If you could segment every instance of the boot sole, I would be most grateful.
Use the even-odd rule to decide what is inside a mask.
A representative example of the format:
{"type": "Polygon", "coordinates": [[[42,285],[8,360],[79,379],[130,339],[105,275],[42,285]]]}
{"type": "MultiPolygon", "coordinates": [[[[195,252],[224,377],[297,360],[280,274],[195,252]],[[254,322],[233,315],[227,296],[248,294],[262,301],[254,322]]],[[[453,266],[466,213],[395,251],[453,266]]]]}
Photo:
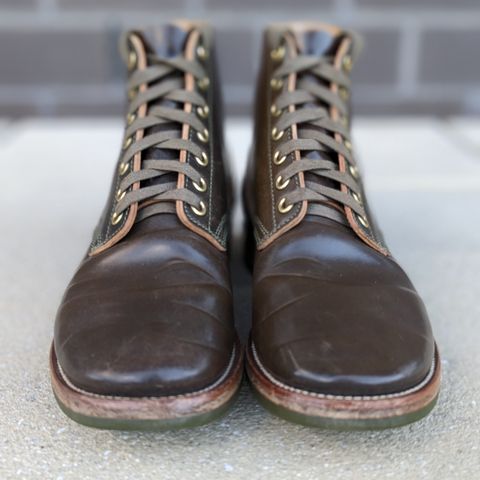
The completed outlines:
{"type": "Polygon", "coordinates": [[[74,421],[86,426],[103,429],[126,430],[163,430],[196,427],[213,421],[224,415],[235,401],[243,377],[243,354],[241,345],[237,340],[230,364],[221,378],[211,386],[198,391],[185,394],[154,397],[127,397],[102,395],[84,391],[74,386],[66,377],[58,363],[53,344],[50,351],[50,369],[52,389],[57,402],[64,413],[74,421]]]}
{"type": "Polygon", "coordinates": [[[321,394],[302,390],[285,385],[271,376],[261,364],[251,343],[247,350],[247,371],[251,385],[261,404],[272,413],[286,420],[307,426],[338,430],[374,430],[398,427],[417,421],[426,416],[435,406],[438,396],[440,386],[441,370],[439,357],[437,349],[431,371],[421,383],[403,392],[392,394],[369,396],[345,396],[321,394]]]}

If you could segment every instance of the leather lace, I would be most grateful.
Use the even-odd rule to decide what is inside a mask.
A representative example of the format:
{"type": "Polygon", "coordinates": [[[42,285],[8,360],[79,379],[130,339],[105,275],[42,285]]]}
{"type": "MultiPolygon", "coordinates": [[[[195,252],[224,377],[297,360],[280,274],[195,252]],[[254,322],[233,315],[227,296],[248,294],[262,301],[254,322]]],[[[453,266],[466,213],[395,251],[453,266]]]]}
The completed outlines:
{"type": "Polygon", "coordinates": [[[114,214],[117,218],[134,203],[140,203],[136,221],[140,221],[148,216],[164,212],[174,212],[175,207],[173,202],[180,200],[198,209],[202,205],[199,196],[186,188],[177,188],[176,176],[168,175],[174,173],[184,175],[201,188],[206,188],[206,182],[198,171],[188,163],[180,162],[180,151],[184,150],[194,156],[200,166],[205,166],[208,161],[206,154],[198,144],[191,139],[178,138],[182,126],[186,124],[202,136],[204,142],[208,140],[208,131],[196,113],[197,108],[208,108],[204,97],[198,92],[185,90],[183,74],[190,73],[196,80],[207,79],[205,69],[199,61],[186,59],[180,56],[169,58],[161,58],[152,54],[147,54],[148,66],[144,69],[132,71],[128,83],[128,89],[135,94],[128,107],[128,118],[132,119],[125,132],[124,148],[120,161],[120,170],[132,162],[135,155],[153,147],[160,152],[178,151],[178,159],[170,159],[171,155],[164,154],[166,158],[142,159],[140,170],[128,173],[120,181],[114,214]],[[148,108],[146,116],[137,118],[137,110],[141,105],[156,103],[148,108]],[[179,108],[179,104],[192,104],[192,112],[187,112],[179,108]],[[144,130],[144,137],[136,141],[137,130],[144,130]],[[129,190],[137,181],[141,186],[135,190],[129,190]],[[140,85],[147,85],[146,91],[139,91],[140,85]]]}
{"type": "Polygon", "coordinates": [[[346,73],[335,68],[331,58],[306,55],[300,55],[292,58],[286,58],[273,74],[273,79],[281,79],[291,74],[297,74],[296,90],[292,91],[284,91],[276,98],[274,107],[276,112],[282,112],[274,124],[271,136],[278,141],[275,154],[278,160],[298,150],[301,156],[299,160],[292,162],[279,171],[277,180],[283,186],[293,177],[301,172],[313,174],[305,177],[305,188],[298,187],[284,195],[284,204],[288,206],[303,201],[314,202],[308,206],[310,213],[331,217],[337,220],[339,216],[336,211],[324,206],[334,203],[349,207],[366,222],[366,212],[363,206],[361,196],[361,187],[357,180],[357,172],[350,148],[350,134],[345,122],[340,121],[348,116],[348,105],[338,92],[347,92],[350,87],[350,79],[346,73]],[[297,139],[288,138],[283,132],[294,125],[297,125],[297,139]],[[339,170],[337,155],[342,155],[348,164],[345,173],[339,170]],[[320,151],[322,158],[308,158],[305,152],[320,151]],[[335,107],[339,114],[339,120],[333,120],[330,114],[330,107],[335,107]],[[325,85],[332,83],[338,85],[338,91],[334,92],[325,85]],[[344,192],[334,186],[343,183],[349,190],[344,192]],[[340,134],[344,141],[337,141],[334,134],[340,134]],[[295,110],[289,111],[293,105],[295,110]]]}

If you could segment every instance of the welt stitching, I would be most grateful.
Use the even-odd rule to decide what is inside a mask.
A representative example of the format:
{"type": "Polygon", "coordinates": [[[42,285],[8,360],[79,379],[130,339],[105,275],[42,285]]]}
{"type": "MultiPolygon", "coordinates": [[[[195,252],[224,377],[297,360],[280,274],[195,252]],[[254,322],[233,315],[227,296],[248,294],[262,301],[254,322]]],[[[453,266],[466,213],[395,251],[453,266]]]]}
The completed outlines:
{"type": "Polygon", "coordinates": [[[318,398],[359,401],[370,400],[378,400],[401,397],[415,392],[421,389],[430,381],[434,374],[436,369],[436,359],[434,357],[429,371],[424,379],[416,385],[408,389],[394,393],[381,395],[361,396],[348,396],[327,394],[317,393],[289,386],[278,380],[269,373],[260,361],[255,346],[252,341],[251,347],[254,359],[257,365],[265,376],[273,383],[285,390],[304,395],[306,395],[318,398]]]}
{"type": "MultiPolygon", "coordinates": [[[[272,162],[272,157],[271,144],[272,142],[270,138],[271,126],[271,116],[269,112],[267,112],[267,135],[268,143],[267,141],[268,147],[268,167],[270,183],[270,192],[272,207],[272,212],[273,228],[275,231],[276,227],[275,204],[275,199],[273,187],[272,162]]],[[[267,110],[272,102],[272,90],[270,85],[268,85],[268,90],[269,94],[268,99],[268,103],[266,106],[267,110]]]]}
{"type": "Polygon", "coordinates": [[[184,394],[163,396],[127,397],[122,396],[104,395],[84,390],[74,385],[65,374],[57,359],[57,366],[62,378],[69,387],[79,393],[93,397],[114,400],[129,400],[133,401],[144,400],[154,400],[169,399],[188,398],[212,390],[221,384],[227,377],[233,367],[236,354],[237,347],[234,346],[226,369],[216,381],[207,387],[194,392],[184,394]]]}

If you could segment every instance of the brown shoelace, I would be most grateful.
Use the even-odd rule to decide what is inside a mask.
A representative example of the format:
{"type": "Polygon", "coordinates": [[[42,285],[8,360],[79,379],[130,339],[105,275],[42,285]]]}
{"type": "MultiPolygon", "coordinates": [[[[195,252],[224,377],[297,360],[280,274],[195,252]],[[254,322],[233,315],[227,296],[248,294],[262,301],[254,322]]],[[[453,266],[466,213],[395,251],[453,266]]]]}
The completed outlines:
{"type": "Polygon", "coordinates": [[[332,120],[329,109],[334,106],[339,113],[339,118],[347,118],[348,108],[346,101],[338,92],[348,92],[350,80],[347,74],[336,69],[331,58],[306,55],[300,55],[292,58],[286,58],[273,74],[273,82],[282,82],[283,78],[293,73],[297,74],[297,82],[295,91],[284,91],[276,99],[272,109],[272,116],[277,117],[271,135],[276,144],[273,160],[275,164],[281,165],[289,155],[298,150],[302,156],[299,160],[292,162],[280,171],[276,179],[276,188],[281,189],[287,186],[291,178],[301,172],[312,174],[306,177],[305,188],[298,187],[284,196],[280,201],[279,210],[285,213],[291,209],[296,202],[309,201],[309,213],[325,216],[338,220],[339,216],[335,210],[325,206],[334,203],[349,207],[366,223],[366,213],[362,203],[361,188],[358,182],[358,172],[351,151],[350,134],[345,122],[332,120]],[[287,138],[284,131],[293,125],[297,125],[298,139],[287,138]],[[338,153],[344,157],[348,166],[345,172],[340,172],[337,157],[338,153]],[[307,158],[303,153],[314,151],[321,152],[323,158],[307,158]],[[334,187],[332,181],[347,186],[349,191],[344,192],[334,187]],[[324,85],[334,83],[339,87],[336,93],[324,85]],[[337,133],[344,139],[341,143],[334,138],[337,133]],[[295,106],[295,111],[289,111],[289,106],[295,106]],[[319,179],[324,181],[315,181],[315,176],[319,179]]]}
{"type": "MultiPolygon", "coordinates": [[[[207,79],[205,68],[196,60],[187,60],[180,56],[169,58],[161,58],[149,53],[147,67],[142,70],[135,70],[130,76],[128,83],[129,92],[133,92],[133,98],[128,107],[128,125],[125,131],[124,146],[120,161],[120,175],[125,174],[135,155],[148,149],[155,148],[159,152],[178,151],[179,158],[182,150],[192,154],[198,166],[202,168],[208,164],[208,156],[200,146],[190,138],[186,139],[178,138],[178,133],[185,124],[195,131],[200,142],[209,143],[209,133],[199,117],[205,118],[208,114],[208,108],[205,98],[197,92],[185,90],[183,74],[190,73],[200,85],[207,79]],[[140,105],[158,103],[149,107],[146,116],[138,118],[136,113],[140,105]],[[187,112],[177,106],[187,103],[192,104],[192,112],[187,112]],[[144,136],[139,141],[135,139],[137,130],[144,130],[144,136]],[[148,130],[159,126],[161,130],[147,135],[148,130]],[[148,86],[142,93],[138,88],[144,84],[148,86]]],[[[164,155],[168,158],[142,159],[140,170],[126,174],[119,185],[113,219],[121,218],[123,212],[133,204],[138,202],[140,207],[136,222],[158,213],[175,211],[175,201],[179,200],[188,203],[197,215],[205,214],[205,205],[195,193],[185,188],[177,188],[177,182],[171,173],[182,174],[189,178],[198,192],[207,190],[207,182],[194,167],[177,159],[170,159],[171,155],[164,155]],[[136,182],[142,182],[139,189],[127,191],[136,182]],[[141,201],[149,207],[143,209],[141,201]]]]}

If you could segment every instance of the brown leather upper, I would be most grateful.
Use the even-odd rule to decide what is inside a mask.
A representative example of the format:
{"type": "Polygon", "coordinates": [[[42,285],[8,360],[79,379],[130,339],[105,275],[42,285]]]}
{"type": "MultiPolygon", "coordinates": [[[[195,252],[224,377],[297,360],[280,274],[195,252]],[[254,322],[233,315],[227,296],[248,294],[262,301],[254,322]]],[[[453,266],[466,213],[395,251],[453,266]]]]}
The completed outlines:
{"type": "MultiPolygon", "coordinates": [[[[202,175],[208,180],[208,190],[204,194],[210,213],[199,219],[191,229],[177,213],[156,214],[133,224],[111,244],[100,250],[90,252],[83,260],[64,294],[55,323],[54,349],[63,374],[75,387],[95,394],[133,397],[175,395],[201,390],[217,381],[230,364],[236,336],[233,321],[232,300],[226,243],[228,202],[224,167],[222,130],[219,93],[215,70],[215,56],[211,32],[201,24],[184,33],[181,27],[170,26],[153,33],[137,32],[137,38],[143,38],[143,47],[165,54],[183,44],[177,40],[194,34],[196,39],[205,38],[209,54],[208,59],[211,84],[208,92],[210,141],[208,146],[210,161],[202,175]],[[159,52],[162,46],[153,40],[167,37],[170,47],[159,52]]],[[[94,236],[94,245],[112,233],[109,215],[114,201],[115,181],[114,186],[100,224],[94,236]]],[[[155,148],[151,148],[147,155],[155,155],[155,148]]]]}
{"type": "MultiPolygon", "coordinates": [[[[270,109],[274,95],[269,84],[273,68],[270,53],[282,41],[287,45],[295,45],[293,54],[326,55],[337,65],[339,52],[349,41],[349,36],[335,27],[310,24],[288,24],[271,27],[265,35],[262,65],[257,90],[255,140],[245,185],[245,201],[255,234],[257,246],[254,263],[252,343],[259,361],[266,371],[277,380],[289,386],[312,392],[337,395],[374,395],[400,392],[415,386],[425,378],[431,368],[434,355],[434,342],[430,325],[423,303],[405,273],[388,252],[367,206],[368,228],[362,227],[346,207],[340,220],[309,214],[308,202],[296,205],[286,214],[279,213],[276,207],[280,198],[288,188],[297,188],[304,181],[300,176],[283,191],[276,190],[273,181],[279,169],[271,160],[275,146],[270,134],[273,120],[270,109]]],[[[338,162],[338,170],[345,171],[345,159],[330,154],[329,159],[338,162]]],[[[327,202],[325,207],[341,212],[342,208],[327,202]]],[[[323,158],[324,153],[310,152],[309,158],[323,158]]],[[[295,162],[300,156],[292,154],[285,162],[295,162]]],[[[285,135],[293,139],[297,132],[292,128],[285,135]]],[[[295,77],[291,87],[295,89],[295,77]]]]}

